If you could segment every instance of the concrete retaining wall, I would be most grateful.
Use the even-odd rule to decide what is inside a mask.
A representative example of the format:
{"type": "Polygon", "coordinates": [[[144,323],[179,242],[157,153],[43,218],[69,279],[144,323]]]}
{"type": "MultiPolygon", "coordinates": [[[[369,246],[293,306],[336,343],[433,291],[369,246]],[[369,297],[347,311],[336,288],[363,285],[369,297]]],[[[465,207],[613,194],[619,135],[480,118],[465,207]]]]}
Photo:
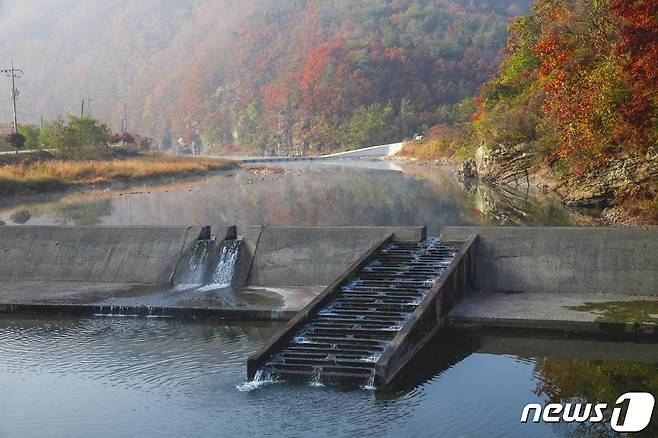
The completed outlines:
{"type": "Polygon", "coordinates": [[[393,232],[396,240],[417,242],[425,237],[425,227],[306,227],[258,226],[248,228],[245,233],[243,251],[240,256],[236,285],[256,285],[273,287],[284,286],[313,286],[330,284],[376,242],[393,232]]]}
{"type": "Polygon", "coordinates": [[[607,228],[543,228],[503,227],[490,228],[482,227],[447,227],[442,230],[441,238],[445,241],[461,241],[474,234],[479,234],[476,262],[475,289],[509,292],[580,293],[605,293],[658,295],[658,231],[653,229],[607,228]]]}
{"type": "Polygon", "coordinates": [[[169,282],[179,259],[195,240],[210,230],[206,227],[69,227],[47,226],[1,226],[0,231],[0,281],[89,282],[125,282],[147,284],[169,282]]]}
{"type": "Polygon", "coordinates": [[[403,146],[403,142],[390,144],[375,146],[354,150],[341,152],[322,156],[322,158],[352,158],[383,157],[395,155],[400,152],[403,146]]]}

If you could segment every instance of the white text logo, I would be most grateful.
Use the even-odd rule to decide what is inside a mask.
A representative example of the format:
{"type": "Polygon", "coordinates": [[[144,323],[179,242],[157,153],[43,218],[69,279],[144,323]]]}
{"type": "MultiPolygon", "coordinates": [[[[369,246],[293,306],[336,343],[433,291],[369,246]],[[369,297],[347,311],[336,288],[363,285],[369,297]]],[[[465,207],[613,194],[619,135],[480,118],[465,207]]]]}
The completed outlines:
{"type": "MultiPolygon", "coordinates": [[[[532,422],[537,423],[541,420],[548,423],[554,423],[562,421],[569,423],[576,422],[600,422],[605,420],[604,413],[608,405],[604,403],[592,404],[568,403],[564,404],[552,403],[545,406],[536,403],[525,405],[520,422],[527,423],[530,418],[532,422]]],[[[612,429],[618,432],[639,432],[646,428],[651,420],[655,400],[652,394],[639,392],[629,392],[619,397],[615,403],[610,422],[612,429]],[[619,406],[628,400],[625,417],[622,418],[623,408],[619,406]]]]}

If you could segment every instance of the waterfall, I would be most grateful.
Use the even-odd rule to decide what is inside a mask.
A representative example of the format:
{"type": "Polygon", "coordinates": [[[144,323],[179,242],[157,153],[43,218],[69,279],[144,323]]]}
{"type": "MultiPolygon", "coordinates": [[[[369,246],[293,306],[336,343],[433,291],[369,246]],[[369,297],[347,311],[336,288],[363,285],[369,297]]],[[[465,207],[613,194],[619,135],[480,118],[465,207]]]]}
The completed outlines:
{"type": "Polygon", "coordinates": [[[174,284],[177,289],[190,289],[196,287],[202,286],[205,282],[206,273],[208,268],[208,261],[210,257],[211,250],[214,243],[214,239],[195,241],[189,252],[184,255],[174,276],[174,284]]]}
{"type": "Polygon", "coordinates": [[[242,245],[242,241],[239,237],[238,239],[228,240],[223,241],[219,247],[215,265],[209,273],[209,277],[205,285],[200,289],[205,290],[219,289],[231,287],[239,254],[242,245]]]}
{"type": "Polygon", "coordinates": [[[207,240],[199,240],[195,242],[189,252],[184,255],[175,274],[173,282],[177,290],[193,289],[204,290],[220,289],[230,287],[233,279],[234,273],[242,243],[241,239],[224,240],[217,246],[214,237],[207,240]]]}

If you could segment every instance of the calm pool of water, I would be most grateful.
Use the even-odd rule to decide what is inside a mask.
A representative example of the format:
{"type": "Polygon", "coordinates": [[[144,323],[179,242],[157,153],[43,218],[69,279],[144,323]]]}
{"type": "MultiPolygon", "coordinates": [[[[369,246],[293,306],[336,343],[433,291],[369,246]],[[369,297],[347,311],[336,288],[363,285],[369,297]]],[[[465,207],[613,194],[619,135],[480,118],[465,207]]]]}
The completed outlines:
{"type": "MultiPolygon", "coordinates": [[[[275,324],[251,323],[192,323],[157,319],[101,318],[93,319],[0,319],[0,437],[65,437],[298,436],[540,436],[573,436],[591,426],[520,424],[519,419],[524,404],[549,400],[611,401],[627,390],[658,392],[658,374],[653,356],[642,352],[656,347],[631,344],[592,343],[559,339],[530,339],[456,332],[429,345],[395,389],[388,392],[282,383],[271,384],[249,391],[240,391],[244,382],[246,357],[277,329],[275,324]],[[550,357],[529,354],[541,342],[541,351],[553,351],[550,357]]],[[[593,437],[607,430],[603,423],[592,428],[593,437]]],[[[648,432],[656,433],[655,420],[648,432]]]]}
{"type": "Polygon", "coordinates": [[[452,168],[406,165],[377,161],[341,161],[332,163],[289,163],[278,173],[256,173],[245,168],[213,175],[199,180],[131,186],[116,184],[106,187],[81,191],[0,200],[0,220],[8,224],[115,225],[270,224],[275,225],[384,225],[388,226],[427,225],[430,233],[436,236],[444,225],[568,225],[588,222],[590,218],[566,210],[555,199],[532,192],[527,194],[524,186],[496,190],[483,186],[465,186],[456,180],[452,168]]]}

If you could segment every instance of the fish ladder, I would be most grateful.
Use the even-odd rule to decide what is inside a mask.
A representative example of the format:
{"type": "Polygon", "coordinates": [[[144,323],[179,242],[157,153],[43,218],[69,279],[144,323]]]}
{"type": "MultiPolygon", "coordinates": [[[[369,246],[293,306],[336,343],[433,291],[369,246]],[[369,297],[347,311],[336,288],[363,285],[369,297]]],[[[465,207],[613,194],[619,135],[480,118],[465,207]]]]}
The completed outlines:
{"type": "Polygon", "coordinates": [[[463,294],[472,271],[472,266],[461,266],[461,261],[470,260],[472,241],[454,244],[444,244],[435,238],[427,238],[415,243],[395,241],[392,235],[378,243],[293,319],[262,348],[248,359],[248,378],[271,381],[303,379],[316,383],[359,383],[368,387],[387,386],[404,366],[441,326],[447,309],[452,307],[463,294]]]}

